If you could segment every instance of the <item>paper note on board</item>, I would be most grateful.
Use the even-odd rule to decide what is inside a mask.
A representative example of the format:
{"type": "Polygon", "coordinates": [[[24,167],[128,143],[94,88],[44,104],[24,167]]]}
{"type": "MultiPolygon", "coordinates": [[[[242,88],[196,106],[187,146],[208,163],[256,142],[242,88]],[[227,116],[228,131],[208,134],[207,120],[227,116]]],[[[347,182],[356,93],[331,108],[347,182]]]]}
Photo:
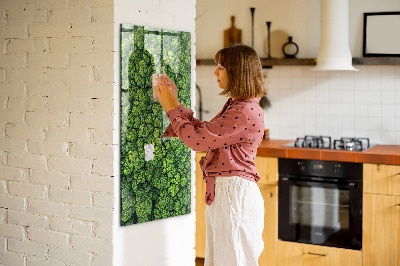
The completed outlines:
{"type": "Polygon", "coordinates": [[[150,161],[154,159],[154,145],[152,144],[148,144],[144,146],[145,154],[145,161],[150,161]]]}

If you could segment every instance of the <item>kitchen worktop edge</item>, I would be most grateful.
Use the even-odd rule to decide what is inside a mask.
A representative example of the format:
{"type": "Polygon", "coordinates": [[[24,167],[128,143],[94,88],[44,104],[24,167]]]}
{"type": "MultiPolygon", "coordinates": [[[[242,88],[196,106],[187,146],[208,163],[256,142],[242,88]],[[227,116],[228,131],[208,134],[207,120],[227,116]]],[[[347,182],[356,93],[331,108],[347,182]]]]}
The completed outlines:
{"type": "Polygon", "coordinates": [[[303,159],[315,160],[336,161],[346,162],[367,163],[383,164],[396,165],[400,165],[400,145],[376,145],[362,152],[358,151],[329,150],[321,149],[285,147],[281,146],[294,141],[295,140],[263,140],[257,151],[257,156],[265,156],[282,158],[303,159]]]}
{"type": "Polygon", "coordinates": [[[263,140],[257,151],[257,156],[284,158],[301,159],[315,160],[336,161],[344,162],[367,163],[395,165],[400,165],[400,145],[376,145],[362,152],[358,151],[328,150],[322,149],[283,147],[282,145],[294,142],[294,140],[263,140]]]}

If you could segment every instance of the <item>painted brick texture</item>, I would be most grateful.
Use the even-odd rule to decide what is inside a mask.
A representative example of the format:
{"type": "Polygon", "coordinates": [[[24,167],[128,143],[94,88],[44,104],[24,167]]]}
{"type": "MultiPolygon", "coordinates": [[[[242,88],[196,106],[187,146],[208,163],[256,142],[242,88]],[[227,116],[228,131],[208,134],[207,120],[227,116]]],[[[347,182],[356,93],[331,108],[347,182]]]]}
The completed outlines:
{"type": "Polygon", "coordinates": [[[112,139],[114,112],[113,86],[114,78],[114,31],[113,27],[114,13],[113,0],[1,0],[0,9],[0,265],[112,265],[112,220],[114,208],[113,176],[114,144],[112,139]]]}

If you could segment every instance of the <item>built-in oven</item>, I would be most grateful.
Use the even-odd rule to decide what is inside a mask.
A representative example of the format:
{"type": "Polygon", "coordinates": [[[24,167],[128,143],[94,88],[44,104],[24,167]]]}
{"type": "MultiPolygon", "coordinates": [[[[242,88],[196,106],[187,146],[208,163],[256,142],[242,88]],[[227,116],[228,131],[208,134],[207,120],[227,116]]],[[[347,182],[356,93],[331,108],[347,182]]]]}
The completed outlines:
{"type": "Polygon", "coordinates": [[[279,178],[278,209],[278,238],[282,240],[351,249],[361,250],[362,246],[362,177],[363,171],[362,164],[357,163],[326,161],[289,159],[279,158],[278,163],[279,178]]]}

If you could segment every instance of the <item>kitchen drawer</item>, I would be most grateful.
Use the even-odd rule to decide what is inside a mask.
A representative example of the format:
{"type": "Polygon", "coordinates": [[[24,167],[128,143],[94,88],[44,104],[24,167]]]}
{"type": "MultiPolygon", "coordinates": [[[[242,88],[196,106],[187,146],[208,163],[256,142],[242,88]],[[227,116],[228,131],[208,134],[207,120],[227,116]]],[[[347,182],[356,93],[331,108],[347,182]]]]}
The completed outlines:
{"type": "Polygon", "coordinates": [[[314,245],[291,242],[283,241],[278,241],[277,256],[277,266],[325,266],[362,266],[362,252],[357,250],[344,249],[314,245]]]}
{"type": "Polygon", "coordinates": [[[400,195],[400,166],[395,165],[373,164],[363,164],[363,193],[371,193],[391,195],[400,195]]]}

